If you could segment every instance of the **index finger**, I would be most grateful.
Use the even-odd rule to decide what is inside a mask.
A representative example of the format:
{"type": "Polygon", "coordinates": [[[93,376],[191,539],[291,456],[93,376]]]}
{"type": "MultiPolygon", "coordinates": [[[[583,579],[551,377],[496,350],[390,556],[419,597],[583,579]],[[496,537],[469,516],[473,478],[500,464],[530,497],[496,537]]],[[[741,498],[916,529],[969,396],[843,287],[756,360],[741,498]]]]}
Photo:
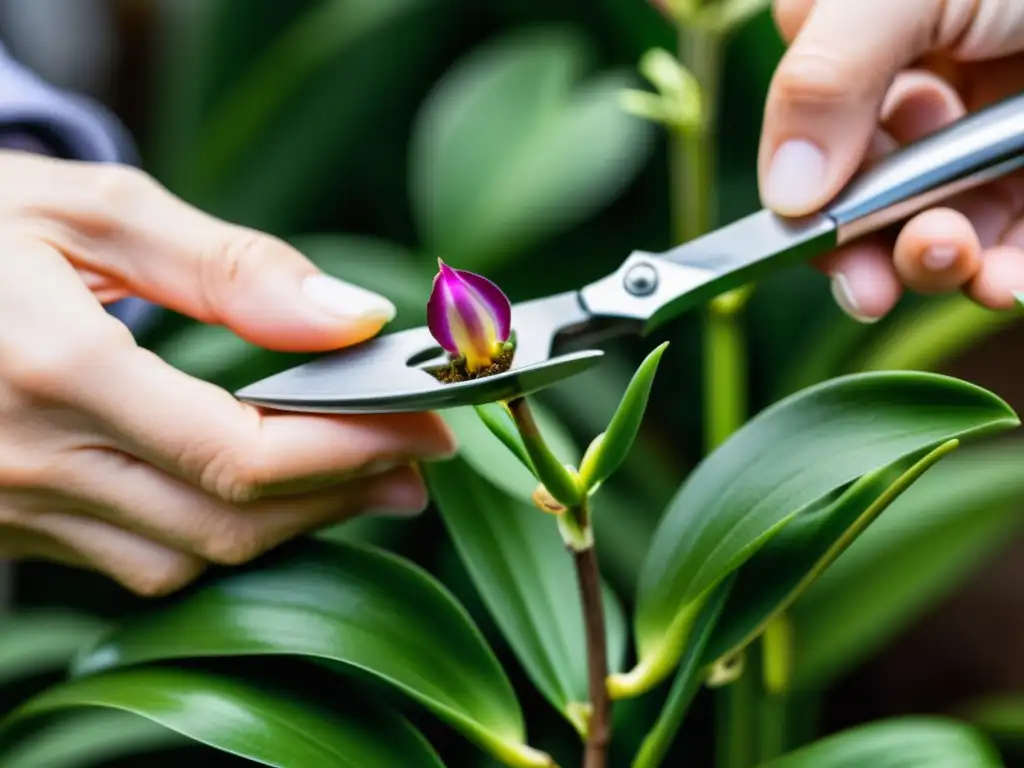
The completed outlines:
{"type": "Polygon", "coordinates": [[[240,402],[224,390],[178,371],[147,350],[137,348],[119,352],[116,359],[98,360],[79,374],[71,399],[107,425],[118,448],[186,480],[225,500],[240,504],[273,493],[295,493],[305,485],[318,488],[375,466],[403,464],[452,454],[455,442],[439,417],[429,413],[339,416],[265,413],[240,402]]]}

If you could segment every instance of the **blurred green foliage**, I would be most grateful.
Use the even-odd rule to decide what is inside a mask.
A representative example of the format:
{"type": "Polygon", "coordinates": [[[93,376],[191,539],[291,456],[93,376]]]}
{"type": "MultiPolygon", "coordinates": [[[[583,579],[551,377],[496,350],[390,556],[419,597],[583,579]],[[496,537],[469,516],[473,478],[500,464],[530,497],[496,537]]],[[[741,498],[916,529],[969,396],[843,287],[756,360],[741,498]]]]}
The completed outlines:
{"type": "MultiPolygon", "coordinates": [[[[488,274],[516,300],[571,288],[607,274],[633,249],[656,251],[671,246],[666,149],[662,133],[614,108],[616,90],[640,84],[634,73],[638,59],[652,47],[674,48],[674,31],[643,0],[165,0],[158,7],[148,125],[136,126],[146,168],[177,194],[216,215],[285,237],[328,272],[385,294],[400,308],[395,329],[420,323],[437,255],[488,274]]],[[[937,476],[900,498],[794,607],[795,646],[813,649],[811,669],[795,668],[799,684],[817,695],[946,596],[1021,530],[1014,503],[1024,491],[1000,478],[1021,474],[1020,449],[994,446],[994,457],[957,456],[975,489],[958,496],[937,476]],[[873,579],[906,587],[892,592],[864,587],[873,579]],[[911,522],[923,507],[938,514],[920,527],[911,522]]],[[[607,482],[595,516],[601,560],[610,587],[630,609],[639,571],[660,513],[702,453],[699,318],[687,316],[641,344],[616,344],[599,368],[539,398],[565,452],[575,452],[605,427],[637,365],[656,343],[670,339],[642,428],[619,473],[607,482]]],[[[800,266],[763,282],[753,295],[744,320],[749,338],[751,407],[756,413],[780,397],[842,373],[907,368],[933,371],[1016,317],[986,313],[960,300],[909,300],[878,326],[857,326],[834,308],[823,276],[800,266]]],[[[528,679],[544,679],[544,694],[563,703],[579,693],[581,668],[565,680],[546,674],[539,650],[535,669],[521,670],[471,587],[472,575],[435,514],[414,522],[362,521],[325,534],[332,538],[381,544],[428,568],[467,606],[512,677],[533,739],[557,756],[576,738],[567,723],[554,721],[528,679]]],[[[735,34],[728,44],[717,131],[718,217],[728,222],[758,207],[754,165],[764,94],[783,47],[767,13],[759,14],[735,34]]],[[[236,387],[298,362],[298,357],[260,351],[225,331],[167,313],[142,341],[175,366],[227,388],[236,387]]],[[[4,709],[44,686],[80,645],[76,638],[99,624],[60,615],[11,619],[0,645],[0,678],[23,678],[0,698],[4,709]]],[[[106,582],[51,566],[23,567],[18,606],[67,609],[104,619],[139,612],[141,604],[106,582]]],[[[648,697],[616,707],[618,750],[632,754],[667,693],[667,684],[648,697]]],[[[432,722],[416,722],[450,765],[490,766],[432,722]]],[[[699,702],[676,746],[703,755],[706,725],[699,702]]],[[[524,498],[530,492],[529,477],[482,477],[524,498]]],[[[486,476],[488,448],[466,456],[486,476]]],[[[203,751],[210,764],[236,765],[232,758],[203,751]]],[[[122,765],[158,765],[157,758],[146,756],[122,765]]]]}

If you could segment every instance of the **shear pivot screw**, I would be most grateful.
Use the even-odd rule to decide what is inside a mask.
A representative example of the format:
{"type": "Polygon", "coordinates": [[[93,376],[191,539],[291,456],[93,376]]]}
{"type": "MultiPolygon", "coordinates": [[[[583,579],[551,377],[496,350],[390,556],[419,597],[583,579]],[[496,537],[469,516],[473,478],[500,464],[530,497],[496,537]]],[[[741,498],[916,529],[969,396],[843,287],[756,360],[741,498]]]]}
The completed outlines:
{"type": "Polygon", "coordinates": [[[648,264],[640,264],[631,268],[626,274],[624,280],[624,286],[628,293],[638,297],[652,294],[658,286],[658,274],[654,267],[648,264]]]}

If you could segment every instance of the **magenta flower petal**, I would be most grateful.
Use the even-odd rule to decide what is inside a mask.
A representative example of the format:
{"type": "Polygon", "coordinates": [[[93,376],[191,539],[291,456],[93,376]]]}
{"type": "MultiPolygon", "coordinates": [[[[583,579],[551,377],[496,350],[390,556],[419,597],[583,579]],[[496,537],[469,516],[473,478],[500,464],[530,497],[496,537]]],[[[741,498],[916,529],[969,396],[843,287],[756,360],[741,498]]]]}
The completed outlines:
{"type": "Polygon", "coordinates": [[[470,372],[488,365],[501,353],[502,345],[509,339],[511,327],[511,306],[506,296],[494,283],[476,274],[451,268],[439,260],[439,273],[435,277],[432,292],[427,306],[428,326],[435,339],[453,357],[463,357],[470,372]]]}

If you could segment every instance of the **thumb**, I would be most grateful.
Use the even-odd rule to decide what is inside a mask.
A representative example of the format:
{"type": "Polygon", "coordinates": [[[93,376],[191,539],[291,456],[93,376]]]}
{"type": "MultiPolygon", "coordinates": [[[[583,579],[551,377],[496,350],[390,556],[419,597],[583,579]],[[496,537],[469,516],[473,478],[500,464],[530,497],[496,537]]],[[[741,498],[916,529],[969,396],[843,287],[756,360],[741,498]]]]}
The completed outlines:
{"type": "Polygon", "coordinates": [[[784,216],[802,216],[818,210],[839,192],[860,166],[875,130],[885,94],[898,72],[927,52],[953,44],[971,22],[974,2],[922,0],[818,0],[812,5],[802,0],[779,0],[775,11],[784,33],[798,27],[794,41],[777,68],[767,98],[759,160],[759,175],[763,204],[784,216]],[[806,14],[802,24],[793,24],[797,6],[806,14]]]}
{"type": "Polygon", "coordinates": [[[386,298],[323,273],[300,252],[278,238],[216,219],[182,201],[143,173],[125,167],[64,164],[48,175],[58,186],[47,185],[39,194],[49,196],[48,209],[58,208],[64,232],[70,222],[73,238],[61,250],[83,272],[102,276],[104,292],[137,296],[207,323],[224,325],[246,340],[266,348],[297,352],[324,351],[363,341],[376,333],[397,314],[394,305],[386,298]]]}

